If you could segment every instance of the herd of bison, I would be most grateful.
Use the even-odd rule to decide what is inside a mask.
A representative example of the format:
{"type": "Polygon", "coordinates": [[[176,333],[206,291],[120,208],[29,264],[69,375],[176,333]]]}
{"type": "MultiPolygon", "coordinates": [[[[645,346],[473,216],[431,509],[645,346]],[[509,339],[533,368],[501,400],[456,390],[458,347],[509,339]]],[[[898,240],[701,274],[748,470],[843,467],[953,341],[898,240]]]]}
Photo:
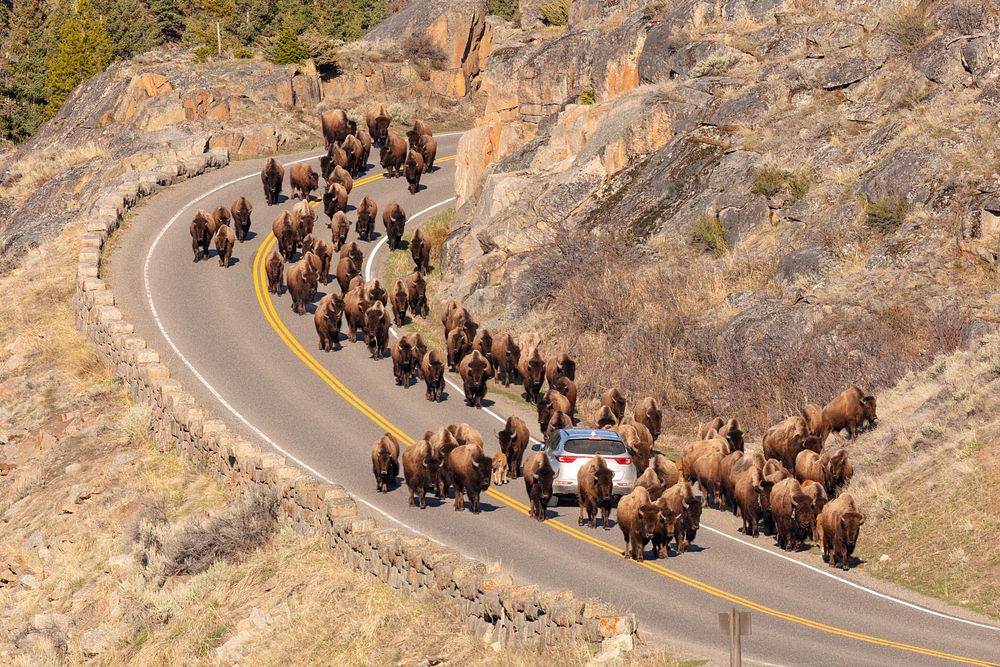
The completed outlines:
{"type": "MultiPolygon", "coordinates": [[[[430,238],[419,228],[408,243],[414,271],[386,289],[377,278],[366,282],[362,274],[364,254],[358,241],[373,241],[378,205],[367,195],[356,205],[356,241],[349,241],[348,201],[355,179],[367,169],[371,146],[376,145],[387,177],[404,173],[411,194],[418,192],[423,171],[432,169],[438,145],[428,124],[418,120],[404,137],[388,130],[392,120],[381,107],[366,116],[367,131],[339,108],[320,115],[327,152],[321,159],[324,210],[333,236],[329,242],[313,230],[317,218],[311,199],[321,177],[305,162],[289,168],[292,197],[302,199],[289,211],[279,212],[271,228],[278,245],[264,260],[269,292],[280,295],[286,286],[295,314],[305,314],[321,283],[336,279],[341,294],[327,293],[315,306],[314,321],[321,351],[339,350],[343,322],[348,341],[364,340],[373,360],[391,356],[395,382],[405,388],[423,379],[428,401],[443,400],[446,368],[459,373],[468,405],[481,408],[489,379],[503,385],[521,384],[525,400],[536,407],[539,427],[546,440],[557,430],[577,425],[576,363],[565,353],[542,357],[540,335],[494,334],[479,326],[466,307],[451,299],[441,314],[446,351],[429,350],[418,333],[402,333],[389,349],[390,323],[405,324],[408,316],[429,316],[425,276],[430,270],[430,238]]],[[[652,450],[661,432],[662,412],[654,397],[643,398],[626,414],[627,399],[617,388],[603,392],[597,412],[586,425],[616,431],[630,452],[639,475],[633,490],[617,502],[616,518],[625,540],[624,556],[641,561],[650,541],[655,558],[684,552],[695,537],[704,505],[741,516],[745,535],[773,534],[780,549],[797,550],[806,539],[820,545],[830,566],[847,568],[864,518],[844,488],[854,472],[845,449],[829,453],[824,446],[829,435],[846,429],[851,437],[876,424],[876,399],[851,386],[823,407],[811,404],[765,431],[760,450],[746,450],[739,422],[717,418],[698,427],[697,439],[683,446],[677,462],[652,450]]],[[[467,424],[455,424],[430,432],[402,453],[398,440],[388,432],[372,445],[371,458],[378,491],[387,492],[396,481],[401,457],[409,504],[425,508],[428,490],[443,500],[453,488],[456,511],[464,509],[464,494],[469,496],[471,512],[479,513],[479,495],[490,487],[523,476],[533,518],[544,522],[556,473],[545,451],[528,452],[529,428],[521,418],[512,415],[498,435],[500,453],[487,458],[482,435],[467,424]]],[[[195,262],[208,257],[213,238],[221,267],[229,267],[234,245],[247,239],[253,206],[242,196],[231,207],[197,212],[190,227],[195,262]]],[[[612,472],[599,454],[580,468],[578,478],[579,524],[595,527],[599,515],[606,530],[614,501],[612,472]]],[[[395,200],[383,208],[382,220],[390,250],[401,249],[407,213],[395,200]]],[[[267,205],[279,203],[286,169],[271,157],[260,173],[267,205]]]]}

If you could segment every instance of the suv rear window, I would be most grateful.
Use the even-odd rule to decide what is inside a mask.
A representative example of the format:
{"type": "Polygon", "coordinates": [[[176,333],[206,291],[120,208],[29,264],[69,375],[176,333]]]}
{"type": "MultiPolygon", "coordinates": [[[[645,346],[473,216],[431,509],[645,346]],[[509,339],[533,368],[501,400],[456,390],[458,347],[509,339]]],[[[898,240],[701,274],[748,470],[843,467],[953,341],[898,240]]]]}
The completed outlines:
{"type": "Polygon", "coordinates": [[[626,449],[623,442],[603,439],[571,439],[564,444],[564,451],[575,454],[586,455],[619,456],[627,454],[626,449]]]}

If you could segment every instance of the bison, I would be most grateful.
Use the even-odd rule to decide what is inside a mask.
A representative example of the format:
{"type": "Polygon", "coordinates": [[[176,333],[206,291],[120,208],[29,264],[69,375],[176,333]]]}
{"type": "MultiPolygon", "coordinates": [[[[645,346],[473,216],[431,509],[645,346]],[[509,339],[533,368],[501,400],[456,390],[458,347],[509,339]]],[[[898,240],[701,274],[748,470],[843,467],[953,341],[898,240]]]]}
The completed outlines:
{"type": "Polygon", "coordinates": [[[396,437],[389,433],[385,433],[380,439],[373,443],[371,452],[372,466],[376,482],[376,491],[387,494],[391,485],[395,483],[399,468],[400,445],[396,437]]]}
{"type": "Polygon", "coordinates": [[[454,372],[457,370],[458,365],[470,350],[471,346],[467,334],[463,328],[454,328],[448,335],[446,341],[448,368],[454,372]]]}
{"type": "Polygon", "coordinates": [[[246,197],[242,196],[237,199],[233,203],[230,210],[234,225],[237,239],[241,244],[245,241],[251,225],[251,215],[253,208],[252,204],[246,197]]]}
{"type": "Polygon", "coordinates": [[[436,487],[441,460],[433,451],[426,438],[419,441],[402,453],[404,477],[408,488],[408,504],[412,507],[416,498],[421,509],[426,509],[426,490],[430,487],[436,487]]]}
{"type": "Polygon", "coordinates": [[[829,460],[830,474],[830,484],[831,496],[839,490],[847,486],[853,475],[853,467],[848,458],[848,454],[846,450],[840,448],[829,460]]]}
{"type": "Polygon", "coordinates": [[[349,122],[346,111],[341,108],[335,108],[321,113],[321,126],[325,142],[327,148],[344,140],[350,130],[349,122]]]}
{"type": "Polygon", "coordinates": [[[606,429],[613,428],[618,425],[618,420],[609,407],[605,405],[601,405],[594,417],[594,423],[597,428],[606,429]]]}
{"type": "Polygon", "coordinates": [[[268,283],[268,292],[275,294],[280,294],[283,281],[284,267],[284,259],[280,251],[276,248],[273,248],[266,259],[265,270],[268,283]]]}
{"type": "Polygon", "coordinates": [[[356,232],[361,240],[367,241],[371,241],[378,209],[377,203],[369,196],[365,196],[357,208],[356,232]]]}
{"type": "Polygon", "coordinates": [[[497,452],[492,458],[492,485],[498,486],[509,483],[508,465],[506,457],[503,452],[497,452]]]}
{"type": "Polygon", "coordinates": [[[406,322],[406,314],[409,304],[407,292],[402,280],[396,280],[393,285],[390,292],[389,297],[393,313],[394,320],[397,327],[402,327],[406,322]]]}
{"type": "Polygon", "coordinates": [[[381,301],[373,301],[365,313],[365,331],[368,348],[372,359],[377,360],[384,358],[388,347],[388,343],[390,323],[390,317],[381,301]]]}
{"type": "Polygon", "coordinates": [[[811,436],[807,422],[802,416],[796,415],[787,418],[766,430],[763,439],[763,453],[766,458],[773,458],[781,461],[786,468],[794,468],[796,456],[804,449],[811,449],[818,452],[820,445],[819,440],[811,436]]]}
{"type": "Polygon", "coordinates": [[[597,454],[578,469],[577,481],[578,483],[579,525],[587,524],[591,528],[596,527],[596,517],[599,509],[601,514],[603,529],[610,530],[609,521],[612,502],[613,480],[613,473],[602,456],[597,454]]]}
{"type": "Polygon", "coordinates": [[[534,452],[524,463],[524,479],[527,493],[530,503],[530,516],[539,521],[546,521],[546,507],[552,496],[555,473],[548,456],[545,452],[534,452]]]}
{"type": "Polygon", "coordinates": [[[819,536],[817,524],[818,516],[829,500],[829,497],[822,485],[811,480],[807,480],[802,484],[803,492],[809,497],[812,504],[813,514],[813,519],[810,532],[811,539],[817,544],[821,544],[819,536]]]}
{"type": "Polygon", "coordinates": [[[404,285],[406,289],[409,308],[412,315],[426,317],[429,313],[429,308],[426,296],[426,281],[422,273],[415,271],[407,276],[404,281],[404,285]]]}
{"type": "Polygon", "coordinates": [[[527,426],[521,418],[512,415],[507,420],[503,430],[498,432],[499,447],[507,457],[510,477],[517,478],[521,473],[523,454],[527,447],[529,440],[529,431],[527,426]]]}
{"type": "Polygon", "coordinates": [[[624,395],[616,388],[612,388],[603,393],[600,400],[602,406],[607,407],[609,411],[615,418],[616,423],[621,421],[624,416],[626,407],[626,400],[624,395]]]}
{"type": "Polygon", "coordinates": [[[516,373],[520,357],[520,350],[510,333],[500,333],[492,340],[491,351],[492,361],[495,368],[497,382],[509,387],[513,377],[516,373]]]}
{"type": "Polygon", "coordinates": [[[302,259],[288,268],[286,278],[286,284],[292,299],[293,312],[300,315],[306,313],[306,302],[315,292],[319,276],[314,263],[310,261],[313,253],[307,253],[302,259]]]}
{"type": "Polygon", "coordinates": [[[758,524],[766,509],[765,504],[769,505],[769,496],[773,483],[764,479],[760,468],[753,466],[736,473],[734,487],[735,501],[738,507],[743,523],[742,533],[756,538],[759,534],[758,524]]]}
{"type": "Polygon", "coordinates": [[[388,129],[392,119],[385,111],[384,106],[380,106],[377,111],[369,111],[366,116],[368,131],[375,146],[380,148],[386,145],[389,135],[388,129]]]}
{"type": "Polygon", "coordinates": [[[375,278],[365,284],[364,288],[367,299],[372,302],[378,301],[384,306],[388,306],[388,295],[378,278],[375,278]]]}
{"type": "Polygon", "coordinates": [[[655,532],[661,521],[659,506],[652,502],[647,491],[644,487],[635,487],[633,491],[619,501],[617,516],[617,522],[623,534],[625,545],[622,555],[640,562],[644,560],[644,547],[653,537],[655,532]]]}
{"type": "Polygon", "coordinates": [[[431,243],[429,237],[423,230],[418,228],[415,232],[409,244],[410,253],[415,265],[414,270],[426,274],[430,272],[430,267],[429,263],[431,247],[431,243]]]}
{"type": "Polygon", "coordinates": [[[424,162],[426,172],[430,172],[433,170],[438,144],[437,139],[431,136],[423,139],[419,150],[424,162]]]}
{"type": "Polygon", "coordinates": [[[401,172],[408,156],[406,140],[395,134],[390,133],[384,145],[380,146],[380,164],[386,173],[386,177],[392,178],[398,176],[401,172]]]}
{"type": "Polygon", "coordinates": [[[267,160],[262,170],[261,175],[265,200],[269,206],[277,204],[282,191],[282,187],[284,176],[284,167],[273,157],[267,160]]]}
{"type": "Polygon", "coordinates": [[[444,378],[445,364],[437,350],[431,350],[424,357],[421,363],[421,374],[424,379],[426,386],[426,396],[427,400],[441,402],[443,398],[444,378]]]}
{"type": "Polygon", "coordinates": [[[734,417],[726,421],[717,416],[714,420],[700,424],[699,429],[699,438],[704,440],[709,438],[710,433],[713,431],[719,435],[727,439],[730,451],[743,451],[744,447],[744,443],[743,432],[739,425],[739,423],[734,417]]]}
{"type": "Polygon", "coordinates": [[[215,238],[215,243],[219,260],[219,265],[228,269],[230,263],[232,252],[236,242],[236,236],[234,232],[228,224],[219,225],[215,238]]]}
{"type": "Polygon", "coordinates": [[[477,350],[473,350],[462,359],[459,366],[459,373],[462,379],[465,398],[468,405],[478,408],[482,408],[482,401],[485,397],[487,392],[487,381],[492,375],[492,367],[488,359],[477,350]]]}
{"type": "Polygon", "coordinates": [[[343,211],[336,211],[330,222],[333,246],[335,251],[338,252],[343,248],[347,241],[350,225],[346,215],[343,211]]]}
{"type": "Polygon", "coordinates": [[[455,488],[455,511],[464,511],[464,503],[463,492],[469,496],[470,511],[474,514],[480,513],[480,494],[489,488],[492,471],[492,460],[484,454],[481,446],[474,444],[467,444],[456,447],[449,452],[446,459],[446,466],[450,480],[455,488]]]}
{"type": "Polygon", "coordinates": [[[659,511],[659,521],[652,535],[654,551],[658,557],[666,557],[668,545],[672,537],[676,540],[676,553],[684,553],[693,535],[689,538],[685,525],[678,525],[683,517],[688,514],[694,515],[696,510],[699,520],[702,503],[694,495],[692,485],[681,479],[654,499],[650,496],[659,511]]]}
{"type": "Polygon", "coordinates": [[[551,415],[547,424],[543,431],[544,437],[547,441],[557,430],[573,428],[573,422],[569,415],[560,411],[554,411],[551,415]]]}
{"type": "Polygon", "coordinates": [[[331,180],[332,181],[340,184],[349,196],[353,188],[354,180],[350,173],[344,168],[339,165],[334,165],[328,174],[325,174],[324,177],[327,181],[327,186],[331,180]]]}
{"type": "Polygon", "coordinates": [[[409,150],[404,166],[404,175],[408,185],[408,191],[412,194],[416,194],[420,188],[420,182],[425,166],[423,158],[421,154],[414,150],[409,150]]]}
{"type": "Polygon", "coordinates": [[[407,215],[405,211],[397,202],[393,201],[385,208],[382,218],[386,233],[388,246],[390,250],[395,250],[399,249],[407,219],[407,215]]]}
{"type": "Polygon", "coordinates": [[[416,334],[410,333],[402,336],[392,345],[391,354],[393,365],[393,372],[396,384],[408,389],[411,380],[418,366],[417,353],[415,349],[416,334]]]}
{"type": "Polygon", "coordinates": [[[799,482],[792,477],[788,477],[774,484],[770,492],[770,507],[775,529],[777,546],[782,549],[792,551],[798,550],[801,541],[811,534],[814,520],[812,498],[805,494],[799,482]]]}
{"type": "Polygon", "coordinates": [[[308,201],[300,201],[292,208],[292,219],[296,234],[296,240],[299,244],[307,236],[312,234],[316,219],[316,212],[308,201]]]}
{"type": "Polygon", "coordinates": [[[537,347],[530,349],[529,353],[521,358],[518,368],[522,380],[524,391],[524,397],[530,403],[538,403],[541,388],[544,378],[545,366],[545,362],[542,358],[537,347]]]}
{"type": "Polygon", "coordinates": [[[635,407],[634,416],[635,421],[642,424],[648,428],[653,437],[654,441],[659,437],[661,431],[662,421],[662,413],[655,398],[651,397],[646,397],[640,401],[635,407]]]}
{"type": "Polygon", "coordinates": [[[331,261],[335,251],[330,243],[323,239],[319,239],[310,234],[303,239],[302,246],[303,252],[312,252],[318,257],[321,263],[320,272],[320,280],[325,285],[329,284],[329,280],[331,261]]]}
{"type": "Polygon", "coordinates": [[[348,329],[347,333],[348,339],[352,342],[356,342],[358,328],[365,332],[366,317],[367,311],[371,304],[366,300],[362,289],[349,290],[344,296],[345,310],[345,319],[348,329]]]}
{"type": "Polygon", "coordinates": [[[823,557],[831,567],[836,567],[839,562],[844,570],[849,569],[849,562],[858,538],[860,526],[864,524],[865,516],[857,510],[853,497],[848,493],[844,493],[825,505],[817,520],[817,531],[823,552],[823,557]]]}
{"type": "Polygon", "coordinates": [[[314,314],[314,322],[319,341],[319,349],[328,352],[334,349],[340,349],[339,339],[344,311],[344,300],[342,296],[330,293],[324,296],[318,304],[314,314]]]}
{"type": "Polygon", "coordinates": [[[343,185],[334,181],[327,181],[326,188],[323,197],[323,201],[324,213],[331,219],[331,227],[333,227],[334,218],[337,213],[346,211],[348,200],[348,194],[343,185]]]}
{"type": "Polygon", "coordinates": [[[302,200],[309,201],[311,193],[319,188],[319,175],[313,170],[312,166],[306,163],[294,164],[290,169],[290,181],[293,199],[300,195],[302,200]]]}
{"type": "Polygon", "coordinates": [[[561,412],[568,415],[570,410],[570,404],[568,399],[563,394],[553,389],[549,389],[545,394],[541,401],[537,403],[537,412],[539,428],[544,431],[548,425],[553,414],[557,412],[561,412]]]}
{"type": "Polygon", "coordinates": [[[278,247],[287,262],[293,258],[296,248],[297,241],[296,234],[296,226],[290,211],[282,211],[276,217],[272,225],[272,233],[277,241],[278,247]]]}
{"type": "Polygon", "coordinates": [[[794,472],[795,477],[800,483],[810,480],[822,486],[828,493],[832,491],[829,456],[822,454],[818,454],[810,450],[802,450],[797,456],[795,461],[794,472]]]}
{"type": "Polygon", "coordinates": [[[856,440],[859,430],[868,423],[873,428],[877,425],[876,400],[874,396],[866,395],[855,385],[845,390],[826,405],[822,411],[823,420],[826,433],[836,433],[846,428],[852,440],[856,440]]]}
{"type": "Polygon", "coordinates": [[[721,510],[732,509],[734,516],[737,511],[737,507],[735,503],[735,467],[740,460],[744,457],[744,452],[740,450],[736,450],[731,452],[724,457],[719,465],[719,494],[721,498],[721,510]]]}
{"type": "Polygon", "coordinates": [[[724,508],[720,498],[721,464],[724,457],[719,451],[709,451],[695,460],[693,464],[693,472],[702,492],[702,501],[703,507],[707,502],[710,495],[714,506],[718,509],[724,508]]]}
{"type": "Polygon", "coordinates": [[[207,258],[209,253],[209,245],[215,232],[210,215],[206,211],[198,210],[194,218],[189,226],[189,232],[192,238],[192,247],[194,255],[194,262],[198,262],[202,257],[207,258]]]}
{"type": "Polygon", "coordinates": [[[555,388],[557,380],[561,377],[567,377],[572,380],[575,380],[576,364],[567,354],[564,353],[557,356],[549,358],[545,364],[545,375],[549,388],[555,388]]]}
{"type": "Polygon", "coordinates": [[[361,152],[358,167],[359,173],[367,171],[370,154],[373,141],[371,135],[363,129],[360,128],[354,133],[361,145],[361,152]]]}
{"type": "Polygon", "coordinates": [[[364,149],[360,141],[354,135],[347,135],[340,145],[346,156],[347,163],[345,167],[349,174],[353,177],[358,176],[362,171],[364,155],[364,149]]]}
{"type": "Polygon", "coordinates": [[[343,257],[339,260],[336,272],[336,278],[341,290],[342,294],[346,295],[350,288],[350,284],[352,279],[360,275],[360,271],[357,264],[349,257],[343,257]]]}
{"type": "Polygon", "coordinates": [[[563,376],[558,379],[553,388],[557,391],[565,396],[569,402],[569,409],[566,413],[573,419],[576,414],[577,388],[576,383],[568,377],[563,376]]]}

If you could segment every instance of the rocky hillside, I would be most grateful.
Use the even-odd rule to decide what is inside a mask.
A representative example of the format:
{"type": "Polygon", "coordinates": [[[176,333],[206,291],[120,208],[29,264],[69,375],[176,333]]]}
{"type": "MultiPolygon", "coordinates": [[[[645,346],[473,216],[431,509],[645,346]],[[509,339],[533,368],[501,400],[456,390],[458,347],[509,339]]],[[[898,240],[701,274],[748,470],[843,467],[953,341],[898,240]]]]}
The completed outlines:
{"type": "MultiPolygon", "coordinates": [[[[994,277],[1000,216],[1000,181],[996,175],[1000,85],[1000,8],[991,0],[951,0],[921,3],[748,0],[653,2],[574,0],[566,27],[495,26],[492,51],[480,77],[486,107],[475,128],[462,139],[458,161],[459,216],[444,248],[445,296],[460,298],[484,320],[513,328],[534,327],[583,359],[581,387],[591,394],[615,383],[635,395],[654,393],[666,401],[682,433],[698,418],[736,412],[758,432],[806,400],[825,401],[850,382],[877,389],[891,386],[906,372],[993,329],[1000,316],[994,277]]],[[[522,2],[522,17],[532,17],[530,3],[522,2]]]]}
{"type": "Polygon", "coordinates": [[[317,113],[330,105],[345,107],[356,117],[381,102],[399,124],[411,123],[417,113],[439,129],[468,126],[475,112],[473,94],[479,87],[481,53],[489,53],[491,38],[483,3],[469,1],[452,3],[434,2],[406,6],[360,41],[345,45],[337,54],[339,70],[319,72],[312,64],[279,66],[261,60],[235,59],[199,63],[190,51],[168,46],[112,67],[79,86],[56,116],[16,150],[0,151],[0,272],[10,268],[28,248],[51,236],[94,206],[101,193],[117,190],[134,195],[137,181],[147,193],[165,183],[160,166],[184,156],[189,176],[238,158],[271,154],[322,144],[317,113]]]}

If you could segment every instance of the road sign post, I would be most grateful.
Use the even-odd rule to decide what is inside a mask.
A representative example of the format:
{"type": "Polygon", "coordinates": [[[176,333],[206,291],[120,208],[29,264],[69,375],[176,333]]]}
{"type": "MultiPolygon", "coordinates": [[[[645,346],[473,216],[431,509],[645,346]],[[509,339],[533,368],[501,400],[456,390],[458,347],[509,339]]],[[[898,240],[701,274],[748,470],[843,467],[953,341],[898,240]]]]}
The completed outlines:
{"type": "Polygon", "coordinates": [[[735,607],[728,612],[718,614],[719,629],[730,638],[730,667],[742,667],[741,648],[741,637],[751,635],[751,621],[749,612],[739,612],[735,607]]]}

